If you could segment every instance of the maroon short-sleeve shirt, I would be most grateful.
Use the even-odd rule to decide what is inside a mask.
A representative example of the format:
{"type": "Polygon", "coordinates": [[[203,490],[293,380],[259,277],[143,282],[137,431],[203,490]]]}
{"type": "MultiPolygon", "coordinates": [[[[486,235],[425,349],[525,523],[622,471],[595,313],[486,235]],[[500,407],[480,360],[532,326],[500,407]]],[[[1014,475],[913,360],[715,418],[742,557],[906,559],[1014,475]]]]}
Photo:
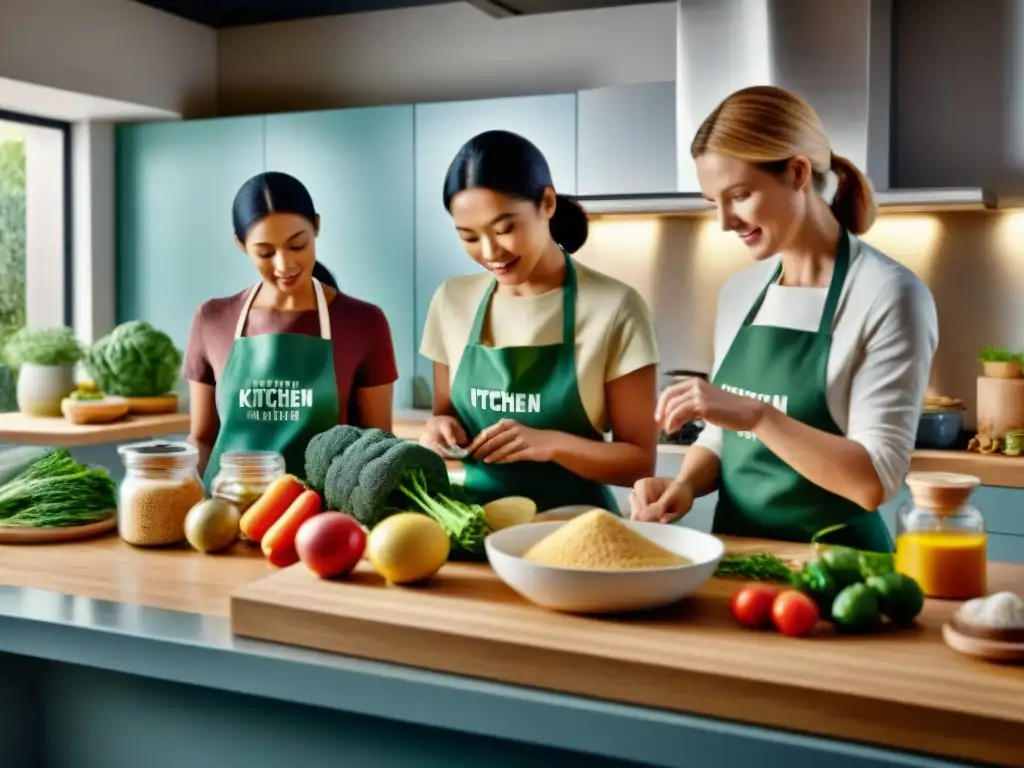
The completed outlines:
{"type": "MultiPolygon", "coordinates": [[[[354,392],[358,389],[392,384],[398,379],[398,374],[390,328],[382,309],[339,292],[328,304],[341,423],[359,423],[354,392]]],[[[193,316],[183,366],[183,375],[188,380],[216,386],[226,364],[239,318],[250,289],[246,289],[232,296],[208,300],[201,305],[193,316]]],[[[289,333],[320,336],[318,311],[286,311],[250,308],[244,335],[253,336],[268,333],[289,333]]]]}

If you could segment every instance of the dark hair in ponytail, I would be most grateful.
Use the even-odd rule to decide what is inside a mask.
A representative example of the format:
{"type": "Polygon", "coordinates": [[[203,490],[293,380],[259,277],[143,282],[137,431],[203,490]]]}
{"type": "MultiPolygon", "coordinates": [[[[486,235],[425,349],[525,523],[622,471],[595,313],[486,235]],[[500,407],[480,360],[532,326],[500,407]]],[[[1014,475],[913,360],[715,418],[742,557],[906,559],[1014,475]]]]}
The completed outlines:
{"type": "Polygon", "coordinates": [[[314,265],[312,272],[312,276],[317,279],[321,283],[330,287],[337,291],[340,291],[337,281],[329,269],[322,264],[322,262],[317,261],[314,265]]]}
{"type": "MultiPolygon", "coordinates": [[[[526,138],[508,131],[492,130],[477,135],[464,144],[451,163],[444,181],[443,200],[445,207],[449,211],[452,198],[461,191],[472,188],[485,188],[540,205],[547,188],[553,185],[548,163],[538,148],[526,138]]],[[[557,202],[555,211],[550,221],[551,237],[568,253],[575,253],[585,244],[588,234],[588,220],[585,212],[578,203],[565,195],[556,195],[557,202]]]]}
{"type": "MultiPolygon", "coordinates": [[[[253,226],[271,213],[286,213],[300,216],[308,220],[317,229],[317,213],[310,194],[303,183],[289,174],[271,171],[258,174],[245,182],[236,193],[232,208],[232,219],[234,232],[239,241],[244,242],[253,226]]],[[[313,277],[336,290],[340,290],[336,280],[330,271],[321,262],[316,262],[313,269],[313,277]]]]}

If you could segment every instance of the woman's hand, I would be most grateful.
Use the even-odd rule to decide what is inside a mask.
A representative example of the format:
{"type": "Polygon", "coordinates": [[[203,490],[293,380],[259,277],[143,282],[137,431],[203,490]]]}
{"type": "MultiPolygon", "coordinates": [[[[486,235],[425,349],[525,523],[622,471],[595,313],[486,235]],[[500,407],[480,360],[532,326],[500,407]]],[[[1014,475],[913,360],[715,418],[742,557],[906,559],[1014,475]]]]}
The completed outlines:
{"type": "Polygon", "coordinates": [[[469,455],[486,463],[497,464],[520,462],[548,462],[553,460],[556,432],[529,428],[512,419],[502,419],[479,433],[467,449],[469,455]]]}
{"type": "Polygon", "coordinates": [[[420,445],[442,454],[447,450],[463,446],[468,442],[468,438],[462,426],[457,419],[451,416],[434,416],[429,419],[420,438],[420,445]]]}
{"type": "Polygon", "coordinates": [[[697,377],[684,379],[664,390],[659,399],[654,418],[666,433],[674,433],[691,421],[700,419],[724,429],[735,431],[752,431],[760,420],[766,406],[763,402],[728,392],[697,377]]]}
{"type": "Polygon", "coordinates": [[[636,521],[669,523],[680,518],[689,512],[692,507],[694,496],[692,490],[688,485],[669,478],[647,478],[637,482],[630,495],[631,518],[636,521]]]}

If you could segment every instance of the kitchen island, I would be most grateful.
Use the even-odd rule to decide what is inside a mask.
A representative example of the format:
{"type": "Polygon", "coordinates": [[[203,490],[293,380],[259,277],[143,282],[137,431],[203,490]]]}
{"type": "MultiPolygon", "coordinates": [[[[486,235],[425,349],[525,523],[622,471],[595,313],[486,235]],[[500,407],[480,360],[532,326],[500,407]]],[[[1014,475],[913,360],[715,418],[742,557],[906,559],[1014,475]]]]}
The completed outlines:
{"type": "MultiPolygon", "coordinates": [[[[261,557],[241,546],[231,555],[205,556],[183,550],[137,550],[112,537],[92,541],[37,547],[0,546],[0,675],[0,764],[7,768],[46,766],[81,768],[321,765],[392,766],[650,765],[707,768],[748,765],[935,766],[978,764],[978,760],[940,758],[964,752],[1006,765],[1024,765],[1024,669],[969,661],[941,646],[936,627],[953,607],[929,602],[918,628],[909,632],[896,652],[897,637],[858,638],[846,646],[831,638],[793,640],[737,629],[722,659],[739,652],[789,677],[763,687],[761,701],[749,701],[750,689],[739,684],[731,695],[727,669],[713,669],[719,690],[708,701],[719,714],[711,717],[621,702],[643,698],[637,690],[611,700],[556,691],[538,681],[532,687],[247,639],[231,634],[228,618],[230,594],[276,572],[261,557]],[[796,733],[791,724],[803,721],[812,733],[835,713],[821,710],[821,691],[807,695],[804,706],[794,692],[819,676],[855,675],[874,659],[886,665],[890,686],[862,692],[842,706],[859,710],[865,743],[796,733]],[[933,737],[914,752],[878,746],[908,729],[930,731],[933,737]],[[750,711],[767,711],[772,700],[789,727],[750,725],[750,711]],[[922,651],[931,659],[942,658],[931,683],[922,684],[915,658],[922,651]],[[915,708],[932,713],[913,722],[894,720],[915,708]],[[900,689],[903,665],[910,669],[914,687],[900,689]],[[818,666],[822,652],[834,657],[829,670],[818,666]],[[735,702],[735,718],[728,715],[730,695],[735,702]],[[798,661],[807,648],[806,669],[798,661]]],[[[992,564],[992,589],[1024,590],[1024,567],[992,564]]],[[[694,675],[694,690],[710,691],[707,676],[694,675]]],[[[680,635],[680,653],[692,653],[694,639],[680,635]]],[[[380,648],[380,658],[398,657],[400,648],[380,648]]],[[[709,585],[714,593],[733,588],[720,582],[709,585]]],[[[646,674],[632,684],[647,686],[654,677],[646,674]]],[[[600,675],[600,668],[584,668],[579,675],[600,675]]],[[[700,663],[713,664],[713,647],[700,663]]],[[[563,685],[573,672],[560,670],[563,685]]]]}

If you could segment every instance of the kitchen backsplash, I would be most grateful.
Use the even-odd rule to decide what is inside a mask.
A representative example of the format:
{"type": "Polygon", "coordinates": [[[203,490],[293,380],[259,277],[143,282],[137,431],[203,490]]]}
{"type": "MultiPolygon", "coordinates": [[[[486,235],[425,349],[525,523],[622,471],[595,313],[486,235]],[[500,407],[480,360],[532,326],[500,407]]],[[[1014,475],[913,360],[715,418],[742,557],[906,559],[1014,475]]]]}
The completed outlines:
{"type": "MultiPolygon", "coordinates": [[[[931,391],[962,398],[968,409],[966,424],[974,426],[978,349],[984,346],[1003,346],[1015,351],[1024,351],[1024,211],[993,212],[977,211],[918,214],[883,213],[864,240],[908,266],[928,284],[934,294],[939,314],[940,342],[932,373],[931,391]]],[[[664,369],[710,370],[713,356],[712,340],[717,293],[727,277],[751,263],[745,248],[734,235],[722,232],[714,219],[706,217],[651,217],[594,219],[588,244],[577,254],[580,261],[634,286],[649,303],[655,316],[664,369]]]]}

